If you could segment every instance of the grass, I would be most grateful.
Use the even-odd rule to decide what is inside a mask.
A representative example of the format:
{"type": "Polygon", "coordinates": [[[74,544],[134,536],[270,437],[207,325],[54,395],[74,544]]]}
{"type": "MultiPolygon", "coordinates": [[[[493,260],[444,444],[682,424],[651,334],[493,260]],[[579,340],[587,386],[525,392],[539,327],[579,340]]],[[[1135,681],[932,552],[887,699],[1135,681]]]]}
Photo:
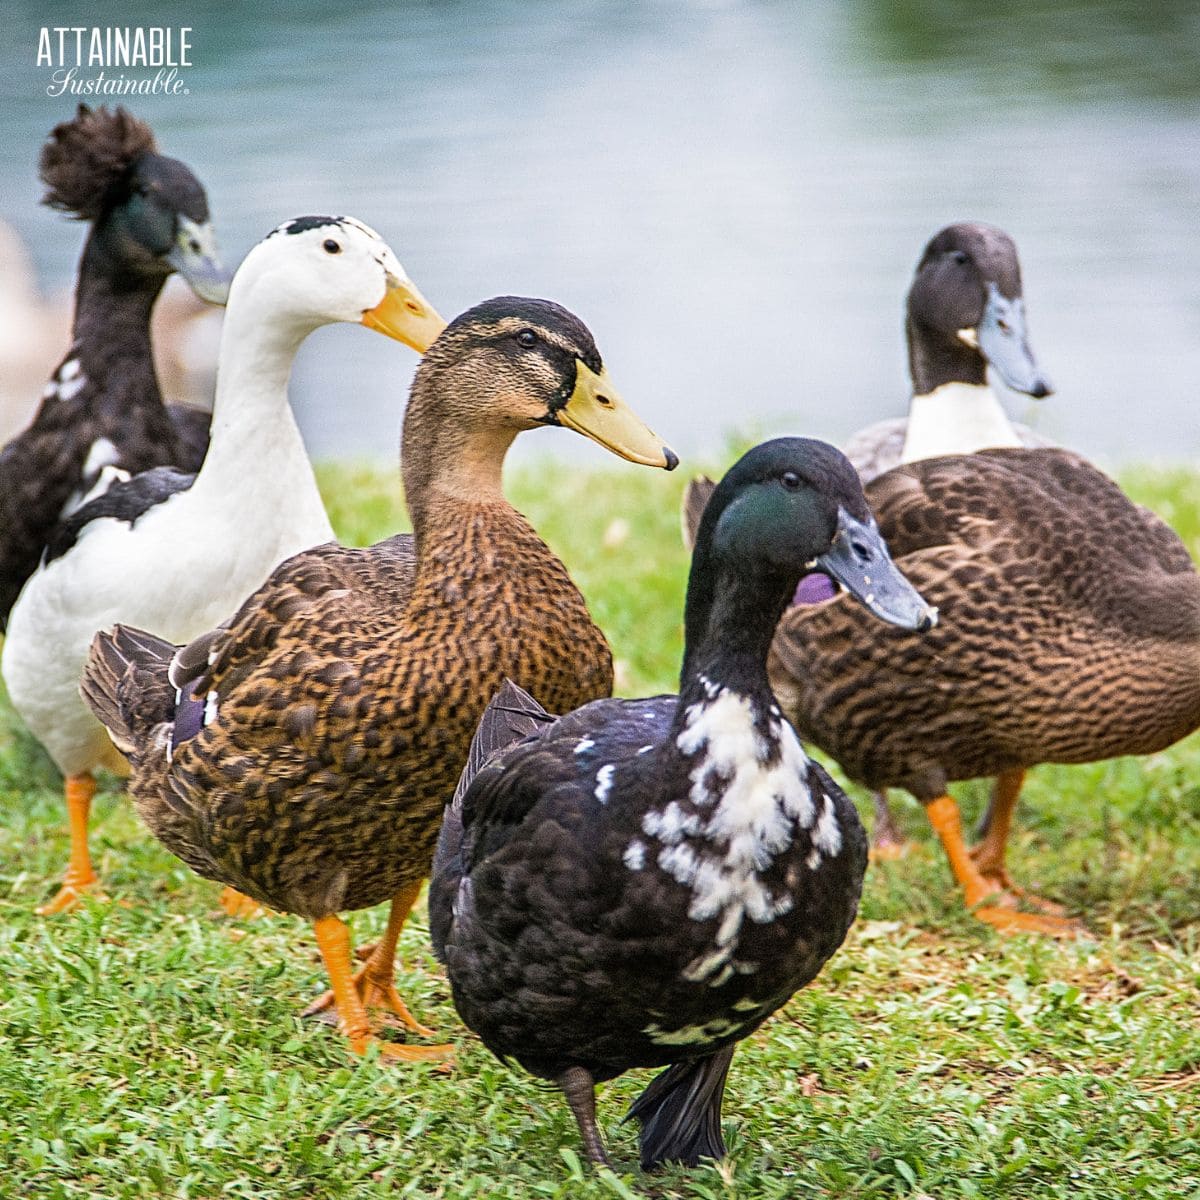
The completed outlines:
{"type": "MultiPolygon", "coordinates": [[[[1011,852],[1017,876],[1085,918],[1096,939],[1072,945],[998,936],[964,914],[917,806],[896,796],[898,814],[917,844],[909,858],[869,870],[859,923],[825,972],[737,1052],[726,1101],[727,1161],[643,1177],[637,1170],[635,1132],[618,1118],[649,1077],[639,1072],[600,1090],[601,1120],[619,1170],[595,1172],[580,1164],[575,1126],[558,1095],[494,1061],[458,1023],[420,912],[403,937],[402,991],[426,1021],[458,1041],[459,1065],[452,1074],[352,1061],[332,1031],[297,1019],[298,1006],[325,986],[309,929],[293,917],[238,924],[216,916],[216,886],[198,879],[146,835],[113,780],[96,803],[92,847],[113,902],[48,921],[31,912],[51,891],[67,855],[58,780],[41,751],[0,706],[0,800],[9,816],[0,838],[0,1197],[204,1198],[449,1197],[691,1198],[878,1197],[1200,1197],[1200,736],[1151,758],[1033,772],[1011,852]]],[[[671,690],[678,667],[685,556],[678,537],[679,478],[620,466],[612,471],[526,470],[511,478],[510,493],[567,562],[614,646],[624,693],[671,690]]],[[[364,543],[399,527],[398,487],[387,474],[340,468],[322,474],[336,525],[347,540],[364,543]]],[[[1131,472],[1124,482],[1171,520],[1200,552],[1200,474],[1131,472]]],[[[364,939],[381,930],[384,912],[355,915],[355,934],[364,939]]],[[[981,786],[960,789],[968,818],[982,807],[981,786]]]]}

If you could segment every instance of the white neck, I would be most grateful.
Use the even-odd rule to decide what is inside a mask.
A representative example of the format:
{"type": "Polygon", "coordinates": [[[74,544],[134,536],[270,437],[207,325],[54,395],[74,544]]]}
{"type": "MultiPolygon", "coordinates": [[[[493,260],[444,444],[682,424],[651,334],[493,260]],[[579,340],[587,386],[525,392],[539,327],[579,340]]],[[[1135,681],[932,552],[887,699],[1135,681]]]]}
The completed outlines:
{"type": "Polygon", "coordinates": [[[209,505],[223,497],[239,505],[283,497],[297,528],[311,531],[310,545],[334,537],[319,495],[312,467],[288,400],[288,383],[295,355],[313,326],[271,318],[252,288],[232,297],[223,324],[209,448],[192,492],[209,505]]]}
{"type": "Polygon", "coordinates": [[[966,454],[987,448],[1020,446],[1021,442],[993,391],[988,385],[949,382],[924,395],[914,395],[911,400],[905,442],[900,462],[907,463],[943,455],[966,454]]]}

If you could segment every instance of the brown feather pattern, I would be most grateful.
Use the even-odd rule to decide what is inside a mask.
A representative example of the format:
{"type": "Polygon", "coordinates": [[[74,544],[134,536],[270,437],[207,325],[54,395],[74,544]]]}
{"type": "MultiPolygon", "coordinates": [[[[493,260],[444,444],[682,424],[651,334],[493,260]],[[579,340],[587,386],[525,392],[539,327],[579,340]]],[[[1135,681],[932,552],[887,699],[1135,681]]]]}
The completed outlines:
{"type": "MultiPolygon", "coordinates": [[[[216,707],[216,718],[179,746],[167,764],[162,734],[142,726],[134,752],[131,794],[150,830],[195,870],[279,909],[313,918],[374,905],[427,876],[444,807],[451,797],[485,706],[507,676],[552,711],[567,711],[612,692],[612,654],[565,568],[500,491],[501,461],[515,434],[544,420],[549,401],[574,379],[576,357],[598,356],[585,328],[562,309],[539,302],[493,302],[523,305],[519,329],[536,323],[544,350],[518,355],[510,334],[472,326],[469,313],[451,325],[422,361],[406,415],[403,460],[407,499],[415,531],[360,550],[326,544],[283,563],[222,630],[175,657],[176,673],[201,672],[195,694],[216,707]]],[[[103,658],[94,648],[88,672],[103,689],[103,658]]]]}
{"type": "Polygon", "coordinates": [[[919,462],[890,471],[865,489],[898,566],[941,615],[936,629],[918,636],[882,626],[844,596],[822,605],[790,608],[777,629],[769,665],[773,688],[798,731],[834,756],[852,778],[875,789],[903,785],[925,803],[944,793],[948,781],[984,776],[1044,762],[1077,763],[1160,750],[1200,725],[1200,577],[1179,538],[1159,518],[1129,501],[1111,480],[1075,454],[1059,450],[1002,449],[919,462]]]}

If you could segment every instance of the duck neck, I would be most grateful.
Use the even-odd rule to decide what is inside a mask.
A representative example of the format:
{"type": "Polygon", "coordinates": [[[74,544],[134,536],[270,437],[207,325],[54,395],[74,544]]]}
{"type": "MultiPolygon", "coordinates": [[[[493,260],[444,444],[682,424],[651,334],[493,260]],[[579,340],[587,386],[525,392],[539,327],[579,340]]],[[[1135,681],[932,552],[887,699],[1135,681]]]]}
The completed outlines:
{"type": "Polygon", "coordinates": [[[150,320],[153,306],[168,276],[147,275],[128,270],[108,249],[102,227],[92,230],[85,246],[78,273],[71,356],[78,359],[82,374],[92,385],[89,395],[122,411],[140,399],[162,403],[151,351],[150,320]]]}
{"type": "Polygon", "coordinates": [[[995,394],[986,383],[948,382],[927,394],[915,394],[911,400],[905,442],[900,462],[907,463],[943,455],[968,454],[986,448],[1021,446],[1021,442],[995,394]]]}
{"type": "Polygon", "coordinates": [[[262,481],[275,494],[286,490],[290,520],[312,533],[308,544],[333,538],[305,447],[288,401],[288,382],[298,347],[315,326],[266,316],[250,294],[228,306],[222,330],[209,448],[192,492],[210,499],[218,493],[236,499],[245,495],[249,480],[262,481]]]}
{"type": "Polygon", "coordinates": [[[978,349],[968,345],[955,335],[936,331],[918,323],[910,316],[905,323],[909,355],[909,364],[914,394],[925,395],[947,383],[986,384],[987,361],[978,349]]]}
{"type": "Polygon", "coordinates": [[[515,513],[502,493],[503,464],[508,450],[518,431],[517,426],[500,427],[493,421],[471,421],[462,413],[449,409],[441,393],[441,368],[422,362],[406,412],[402,441],[401,465],[406,501],[413,527],[418,559],[431,533],[448,519],[446,514],[469,508],[515,513]]]}
{"type": "Polygon", "coordinates": [[[681,722],[690,704],[711,700],[723,687],[749,698],[756,708],[766,709],[775,703],[766,671],[767,654],[777,625],[796,587],[793,574],[748,572],[744,569],[713,570],[705,550],[694,556],[685,609],[685,648],[676,721],[681,722]]]}

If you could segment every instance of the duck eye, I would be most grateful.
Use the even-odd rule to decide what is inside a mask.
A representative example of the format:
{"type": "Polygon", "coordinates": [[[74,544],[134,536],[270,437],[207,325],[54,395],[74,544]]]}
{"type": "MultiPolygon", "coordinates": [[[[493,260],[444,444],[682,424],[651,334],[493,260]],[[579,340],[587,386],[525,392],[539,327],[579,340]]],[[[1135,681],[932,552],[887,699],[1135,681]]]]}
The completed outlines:
{"type": "Polygon", "coordinates": [[[786,489],[790,491],[794,491],[799,489],[801,485],[801,478],[795,471],[787,471],[781,477],[781,482],[786,489]]]}
{"type": "Polygon", "coordinates": [[[335,239],[326,239],[323,244],[323,249],[331,255],[341,253],[341,246],[335,239]]]}
{"type": "Polygon", "coordinates": [[[532,348],[537,344],[538,338],[535,332],[530,329],[523,329],[516,334],[516,340],[522,347],[527,349],[532,348]]]}

